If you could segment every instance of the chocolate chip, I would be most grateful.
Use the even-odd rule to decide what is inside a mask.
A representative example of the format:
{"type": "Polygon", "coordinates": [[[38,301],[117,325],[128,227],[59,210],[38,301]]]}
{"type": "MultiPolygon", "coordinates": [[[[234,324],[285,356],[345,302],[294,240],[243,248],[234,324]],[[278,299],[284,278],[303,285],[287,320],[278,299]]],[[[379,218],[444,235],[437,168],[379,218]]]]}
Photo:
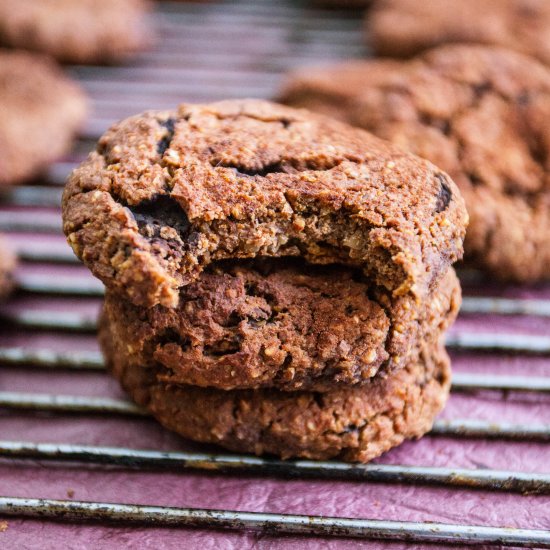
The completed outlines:
{"type": "Polygon", "coordinates": [[[446,178],[443,174],[439,174],[436,176],[440,183],[440,189],[436,199],[436,206],[435,211],[439,213],[447,208],[452,198],[452,192],[446,178]]]}
{"type": "Polygon", "coordinates": [[[167,134],[157,143],[157,151],[161,156],[168,149],[173,138],[175,130],[175,118],[169,118],[163,121],[159,121],[159,125],[167,130],[167,134]]]}
{"type": "Polygon", "coordinates": [[[473,90],[475,95],[478,100],[482,98],[487,92],[491,90],[492,86],[490,82],[481,82],[483,83],[475,84],[473,86],[473,90]]]}
{"type": "Polygon", "coordinates": [[[139,227],[140,233],[148,237],[159,237],[162,227],[169,227],[173,228],[181,235],[186,234],[190,224],[187,215],[175,200],[166,195],[160,195],[152,200],[140,203],[139,205],[128,207],[139,227]]]}
{"type": "Polygon", "coordinates": [[[476,174],[472,172],[467,172],[466,175],[470,181],[472,185],[472,186],[476,187],[482,184],[483,184],[483,179],[482,179],[476,174]]]}
{"type": "Polygon", "coordinates": [[[285,159],[256,167],[257,166],[244,166],[244,165],[221,162],[216,159],[212,159],[211,163],[214,168],[221,167],[234,169],[239,176],[247,176],[252,177],[257,176],[264,177],[270,174],[294,174],[306,171],[319,171],[330,170],[342,163],[343,159],[307,159],[303,160],[297,159],[285,159]]]}
{"type": "Polygon", "coordinates": [[[292,173],[292,166],[281,161],[265,165],[259,168],[249,168],[241,165],[237,165],[222,163],[216,163],[216,167],[233,168],[239,176],[247,176],[252,177],[257,176],[264,177],[269,174],[284,173],[292,173]]]}
{"type": "Polygon", "coordinates": [[[531,97],[530,93],[526,91],[523,91],[517,98],[517,104],[520,106],[526,106],[530,103],[531,97]]]}
{"type": "Polygon", "coordinates": [[[241,346],[243,338],[243,336],[239,334],[235,334],[229,339],[224,339],[217,341],[210,345],[204,345],[204,355],[209,356],[218,357],[222,357],[228,355],[232,355],[237,353],[241,350],[241,346]]]}

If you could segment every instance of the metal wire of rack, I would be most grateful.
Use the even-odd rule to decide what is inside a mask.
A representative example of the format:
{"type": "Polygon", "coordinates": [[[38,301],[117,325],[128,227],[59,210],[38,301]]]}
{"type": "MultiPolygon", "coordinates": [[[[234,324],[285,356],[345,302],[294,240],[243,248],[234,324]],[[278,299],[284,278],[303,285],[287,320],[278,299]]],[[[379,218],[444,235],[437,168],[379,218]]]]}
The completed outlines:
{"type": "MultiPolygon", "coordinates": [[[[202,536],[216,528],[260,533],[222,540],[239,548],[283,533],[291,537],[351,537],[423,543],[550,547],[550,468],[550,288],[500,289],[484,282],[467,286],[461,317],[447,340],[458,364],[448,411],[423,441],[407,444],[370,465],[301,460],[285,461],[232,454],[181,442],[150,421],[147,413],[125,399],[106,375],[93,335],[103,288],[78,263],[61,235],[59,205],[64,179],[110,122],[143,109],[172,107],[180,101],[207,101],[231,97],[271,97],[288,68],[335,58],[363,56],[360,15],[354,12],[324,11],[288,1],[278,3],[243,1],[220,4],[161,3],[155,22],[162,38],[154,51],[143,54],[127,67],[70,67],[92,98],[94,113],[72,156],[54,165],[44,181],[12,189],[1,198],[0,231],[8,233],[20,256],[16,295],[0,308],[0,434],[0,479],[14,478],[1,489],[0,514],[16,524],[0,535],[16,534],[21,517],[39,521],[40,527],[25,523],[25,528],[44,537],[44,522],[101,522],[90,529],[110,524],[142,527],[195,527],[202,536]],[[63,499],[57,484],[73,474],[80,494],[96,495],[95,500],[74,500],[72,488],[63,499]],[[336,495],[330,507],[301,494],[296,502],[294,483],[307,483],[311,494],[336,495]],[[246,495],[269,490],[279,491],[270,509],[246,495]],[[335,505],[344,498],[341,482],[355,495],[363,508],[335,505]],[[473,506],[493,506],[495,514],[473,514],[456,502],[469,499],[473,506]],[[155,492],[160,502],[147,501],[158,482],[166,493],[177,487],[177,499],[155,492]],[[136,499],[139,504],[102,501],[100,494],[136,499]],[[242,495],[245,511],[227,495],[230,489],[242,495]],[[137,484],[145,487],[126,496],[122,484],[137,484]],[[446,500],[458,506],[455,514],[441,508],[446,500]],[[185,490],[191,492],[185,506],[178,505],[185,490]],[[391,508],[380,503],[394,493],[391,508]],[[477,417],[480,411],[490,412],[489,418],[477,417]],[[509,514],[509,521],[492,524],[509,514]],[[147,477],[151,472],[167,481],[147,477]],[[105,492],[94,491],[96,482],[105,492]]],[[[132,531],[124,531],[125,541],[132,540],[132,531]]],[[[171,540],[164,530],[164,545],[171,540]]]]}

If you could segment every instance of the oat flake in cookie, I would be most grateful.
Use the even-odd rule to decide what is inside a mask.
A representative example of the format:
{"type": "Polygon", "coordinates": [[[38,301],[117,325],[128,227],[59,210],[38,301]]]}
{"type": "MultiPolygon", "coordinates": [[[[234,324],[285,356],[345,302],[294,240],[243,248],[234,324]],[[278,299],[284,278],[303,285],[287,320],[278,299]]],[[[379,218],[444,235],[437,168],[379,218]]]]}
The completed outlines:
{"type": "Polygon", "coordinates": [[[126,355],[126,361],[134,365],[157,365],[163,368],[162,382],[176,384],[185,384],[229,390],[273,387],[278,389],[327,391],[348,385],[364,384],[375,375],[405,366],[417,360],[425,341],[437,341],[456,316],[460,302],[460,286],[452,268],[423,304],[417,304],[408,296],[393,298],[385,289],[372,287],[362,279],[360,272],[339,266],[308,266],[303,263],[278,259],[270,262],[240,262],[234,265],[220,264],[214,269],[203,272],[198,280],[182,289],[179,308],[135,306],[112,292],[107,292],[104,310],[118,354],[126,355]]]}
{"type": "Polygon", "coordinates": [[[1,0],[0,5],[0,43],[5,46],[42,52],[52,55],[62,62],[85,64],[94,63],[106,63],[123,60],[147,46],[150,41],[150,31],[147,18],[150,5],[147,0],[1,0]]]}
{"type": "Polygon", "coordinates": [[[185,437],[202,442],[214,443],[238,452],[276,455],[284,458],[299,457],[315,459],[339,458],[350,461],[367,462],[407,439],[420,437],[431,429],[434,419],[446,402],[450,387],[450,369],[447,354],[440,346],[431,344],[423,350],[418,361],[390,374],[376,376],[365,385],[331,390],[325,393],[309,392],[284,392],[271,389],[228,391],[172,384],[163,380],[164,370],[155,364],[137,365],[128,361],[128,356],[118,350],[107,319],[100,321],[100,340],[108,367],[136,402],[149,410],[161,424],[185,437]]]}
{"type": "Polygon", "coordinates": [[[36,176],[50,164],[68,151],[76,132],[83,123],[87,109],[85,96],[76,83],[70,80],[53,61],[42,56],[28,53],[0,50],[0,185],[3,186],[20,182],[36,176]]]}
{"type": "Polygon", "coordinates": [[[550,255],[550,70],[536,61],[511,51],[492,47],[459,45],[437,48],[410,61],[401,62],[380,60],[355,62],[302,71],[291,76],[282,99],[296,106],[308,106],[369,130],[403,148],[430,160],[447,172],[458,185],[466,202],[470,218],[465,245],[467,259],[499,279],[522,282],[533,282],[548,278],[550,255]]]}
{"type": "Polygon", "coordinates": [[[395,57],[409,57],[429,48],[448,43],[473,43],[506,47],[534,57],[546,64],[550,64],[550,2],[546,0],[445,0],[373,0],[371,9],[367,13],[365,21],[367,40],[377,54],[395,57]]]}
{"type": "Polygon", "coordinates": [[[64,231],[74,251],[108,287],[138,305],[151,306],[158,304],[173,307],[178,304],[180,289],[196,280],[205,267],[218,260],[252,258],[262,256],[300,256],[312,264],[338,263],[361,268],[368,280],[398,296],[409,294],[421,300],[461,254],[467,216],[461,196],[452,180],[436,167],[365,132],[324,117],[259,100],[241,100],[202,105],[181,105],[177,111],[144,113],[116,124],[100,140],[96,150],[70,177],[63,196],[64,231]]]}

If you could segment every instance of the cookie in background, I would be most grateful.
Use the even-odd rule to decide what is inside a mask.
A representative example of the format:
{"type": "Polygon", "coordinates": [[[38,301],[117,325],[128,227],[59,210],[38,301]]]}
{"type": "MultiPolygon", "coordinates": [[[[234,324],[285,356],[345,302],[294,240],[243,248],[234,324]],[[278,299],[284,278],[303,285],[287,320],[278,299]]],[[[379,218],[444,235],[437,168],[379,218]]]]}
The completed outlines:
{"type": "Polygon", "coordinates": [[[375,54],[396,57],[409,57],[422,51],[442,44],[464,42],[503,46],[534,57],[546,64],[550,64],[550,2],[546,0],[460,0],[456,2],[449,0],[372,0],[372,6],[366,14],[365,22],[366,40],[372,47],[375,54]]]}
{"type": "Polygon", "coordinates": [[[447,172],[460,188],[471,217],[465,243],[467,261],[504,281],[531,283],[549,278],[550,232],[550,70],[538,61],[511,50],[495,47],[471,45],[450,45],[437,48],[409,61],[379,60],[356,61],[296,71],[289,77],[281,96],[283,102],[327,114],[368,130],[406,150],[428,159],[447,172]]]}
{"type": "Polygon", "coordinates": [[[75,135],[84,122],[87,111],[87,100],[81,88],[67,76],[62,71],[53,60],[41,55],[17,51],[0,50],[0,149],[3,153],[0,157],[0,187],[19,183],[37,176],[41,173],[52,163],[70,150],[75,135]]]}
{"type": "Polygon", "coordinates": [[[1,0],[0,5],[0,44],[9,47],[46,53],[65,63],[82,64],[108,64],[123,61],[147,47],[152,41],[152,32],[148,15],[152,5],[146,0],[1,0]]]}

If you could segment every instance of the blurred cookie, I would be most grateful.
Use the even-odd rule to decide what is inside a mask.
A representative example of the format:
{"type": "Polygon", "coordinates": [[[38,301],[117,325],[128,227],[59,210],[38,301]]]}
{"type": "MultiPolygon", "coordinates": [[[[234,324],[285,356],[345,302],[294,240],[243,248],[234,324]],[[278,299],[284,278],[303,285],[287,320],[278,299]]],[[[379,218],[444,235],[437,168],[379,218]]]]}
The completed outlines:
{"type": "Polygon", "coordinates": [[[450,0],[373,0],[372,7],[367,14],[366,21],[367,39],[377,54],[398,57],[409,57],[426,49],[447,43],[467,42],[507,47],[532,56],[550,65],[550,2],[546,0],[461,0],[457,2],[450,0]]]}
{"type": "Polygon", "coordinates": [[[5,298],[12,290],[15,283],[14,278],[14,274],[17,262],[16,257],[13,251],[10,247],[5,237],[5,236],[0,235],[0,299],[5,298]]]}
{"type": "Polygon", "coordinates": [[[218,260],[272,256],[300,256],[314,264],[341,263],[361,268],[372,284],[386,288],[395,296],[424,297],[447,271],[450,264],[461,256],[466,214],[462,198],[450,178],[434,166],[362,131],[324,117],[259,100],[236,100],[203,105],[181,105],[176,112],[150,112],[127,119],[112,127],[100,140],[96,150],[70,177],[63,196],[64,231],[73,250],[107,287],[138,305],[176,307],[180,289],[196,280],[204,268],[218,260]]]}
{"type": "Polygon", "coordinates": [[[437,48],[413,60],[404,62],[377,60],[357,62],[297,72],[291,77],[282,98],[292,105],[315,109],[369,130],[403,148],[430,160],[447,172],[458,185],[466,201],[470,219],[465,245],[468,260],[501,279],[522,282],[531,282],[549,278],[550,242],[550,70],[535,60],[512,51],[494,47],[458,45],[437,48]]]}
{"type": "Polygon", "coordinates": [[[363,384],[380,371],[403,367],[418,358],[420,348],[428,341],[437,341],[456,316],[460,302],[460,287],[452,269],[424,303],[418,304],[408,297],[393,298],[383,289],[370,286],[357,271],[340,267],[317,267],[280,260],[266,264],[219,265],[213,272],[204,272],[198,280],[182,289],[179,308],[145,308],[133,305],[111,292],[107,292],[104,310],[117,354],[127,355],[126,361],[135,365],[159,364],[166,371],[161,380],[167,383],[186,384],[227,390],[272,387],[285,390],[301,389],[326,391],[347,385],[363,384]]]}
{"type": "Polygon", "coordinates": [[[63,62],[84,64],[107,63],[122,60],[147,46],[150,41],[150,31],[147,19],[150,4],[146,0],[3,0],[0,4],[0,43],[9,47],[32,50],[49,54],[63,62]]]}
{"type": "Polygon", "coordinates": [[[390,374],[376,376],[363,386],[346,387],[322,393],[310,392],[283,392],[271,389],[227,391],[174,384],[165,381],[166,370],[154,363],[141,365],[131,364],[127,355],[116,352],[108,320],[100,322],[100,341],[109,369],[138,404],[147,408],[162,425],[188,438],[202,442],[214,443],[238,452],[276,455],[284,458],[299,457],[315,459],[339,458],[350,461],[367,462],[407,439],[420,437],[431,429],[435,417],[444,406],[450,390],[450,371],[448,358],[444,349],[438,346],[427,347],[418,361],[390,374]]]}
{"type": "Polygon", "coordinates": [[[66,76],[54,62],[42,56],[28,53],[0,50],[0,149],[2,153],[0,157],[0,185],[14,184],[38,175],[42,170],[69,150],[76,132],[83,122],[86,114],[86,99],[79,87],[66,76]]]}

